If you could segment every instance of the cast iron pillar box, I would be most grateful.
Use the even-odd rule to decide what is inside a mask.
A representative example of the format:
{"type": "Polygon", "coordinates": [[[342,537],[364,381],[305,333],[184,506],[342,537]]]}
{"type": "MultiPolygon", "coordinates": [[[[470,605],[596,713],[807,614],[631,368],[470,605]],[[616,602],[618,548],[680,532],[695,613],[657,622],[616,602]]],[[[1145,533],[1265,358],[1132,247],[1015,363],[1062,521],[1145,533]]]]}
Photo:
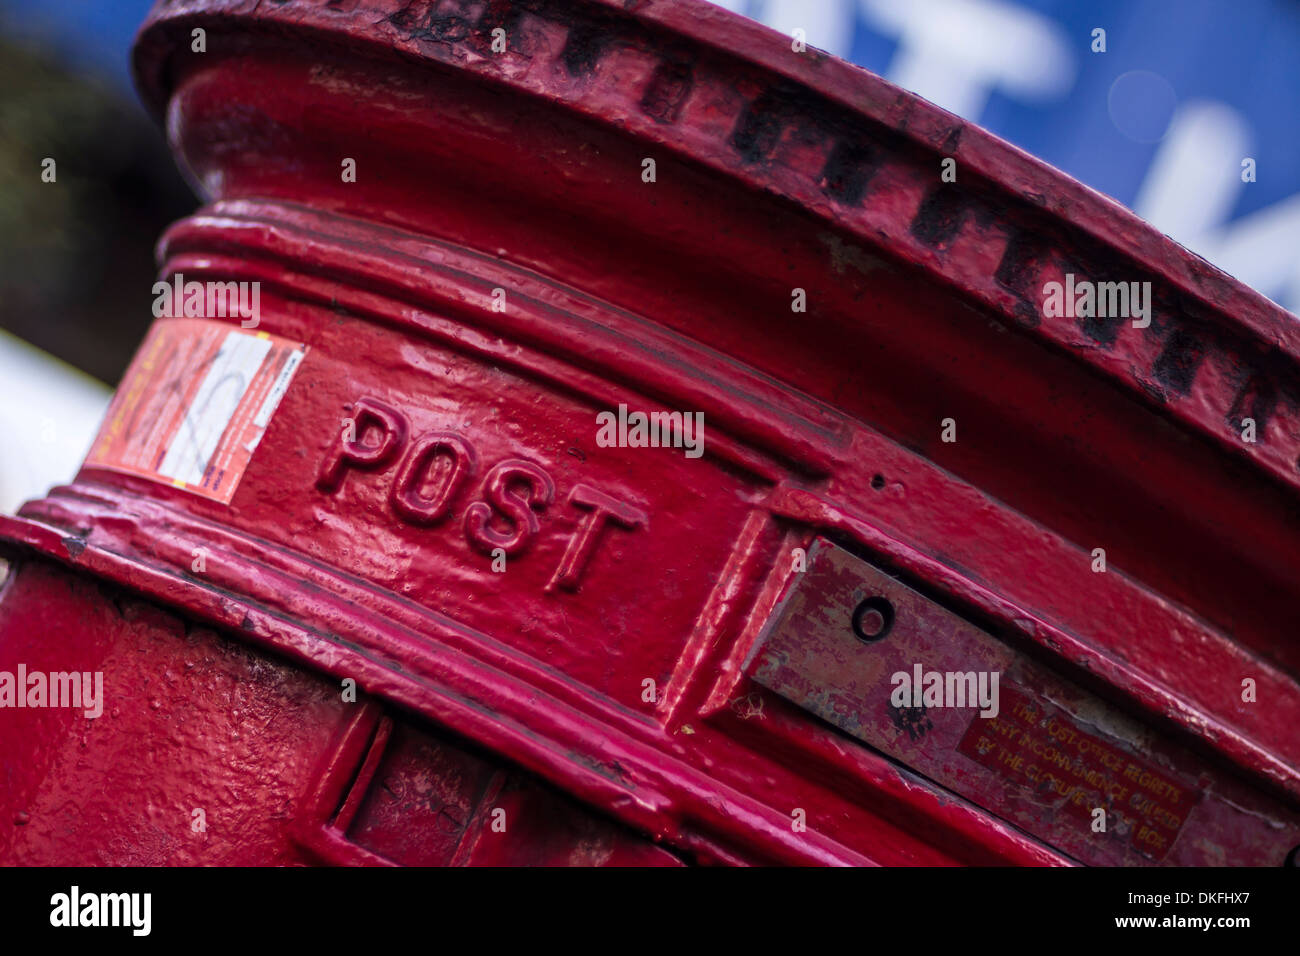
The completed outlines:
{"type": "Polygon", "coordinates": [[[1300,506],[1300,331],[1295,318],[1169,241],[1119,206],[972,126],[854,67],[704,3],[597,0],[178,0],[158,3],[134,50],[138,86],[206,205],[162,237],[159,312],[76,479],[0,522],[10,573],[0,596],[0,666],[12,693],[0,715],[0,859],[7,863],[749,863],[1280,864],[1300,841],[1300,506]]]}

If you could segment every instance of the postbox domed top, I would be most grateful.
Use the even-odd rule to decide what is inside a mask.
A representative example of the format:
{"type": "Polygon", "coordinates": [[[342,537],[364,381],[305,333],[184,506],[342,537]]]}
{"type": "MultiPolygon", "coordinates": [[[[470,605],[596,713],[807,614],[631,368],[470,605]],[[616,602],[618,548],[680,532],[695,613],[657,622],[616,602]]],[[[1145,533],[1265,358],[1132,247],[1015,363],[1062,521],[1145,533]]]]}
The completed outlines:
{"type": "MultiPolygon", "coordinates": [[[[161,0],[139,34],[134,60],[138,86],[147,105],[166,121],[174,148],[200,190],[212,198],[277,195],[400,224],[568,278],[587,272],[586,290],[614,298],[639,277],[644,287],[628,304],[649,309],[654,295],[684,271],[745,274],[750,285],[797,268],[782,239],[794,235],[819,248],[832,281],[863,277],[881,256],[914,269],[1102,372],[1142,400],[1202,431],[1294,488],[1300,488],[1300,440],[1240,446],[1224,427],[1233,396],[1189,397],[1185,363],[1134,373],[1151,364],[1147,339],[1084,323],[1082,336],[1041,323],[1044,280],[1072,274],[1153,283],[1157,335],[1212,333],[1229,366],[1259,365],[1276,390],[1300,378],[1300,326],[1290,314],[1162,235],[1123,207],[983,130],[859,68],[814,49],[795,53],[787,37],[711,4],[696,2],[405,0],[161,0]],[[337,190],[339,157],[355,157],[362,171],[350,193],[337,190]],[[478,206],[458,221],[451,208],[469,193],[478,206]],[[940,163],[956,160],[957,183],[941,182],[940,163]]],[[[690,298],[678,287],[672,311],[690,298]]]]}

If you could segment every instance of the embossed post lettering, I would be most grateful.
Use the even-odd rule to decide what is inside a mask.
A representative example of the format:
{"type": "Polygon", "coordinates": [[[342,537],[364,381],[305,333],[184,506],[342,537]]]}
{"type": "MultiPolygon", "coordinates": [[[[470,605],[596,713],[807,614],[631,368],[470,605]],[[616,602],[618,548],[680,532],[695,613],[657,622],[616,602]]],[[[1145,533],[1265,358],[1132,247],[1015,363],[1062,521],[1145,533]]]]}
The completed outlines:
{"type": "MultiPolygon", "coordinates": [[[[422,527],[437,525],[451,516],[455,502],[479,468],[479,456],[469,440],[449,431],[428,432],[407,442],[410,428],[406,415],[374,398],[361,398],[353,404],[352,428],[342,431],[320,465],[316,485],[323,493],[336,493],[349,469],[377,471],[400,459],[386,497],[395,516],[407,523],[422,527]]],[[[553,478],[539,463],[512,457],[498,462],[487,472],[479,499],[466,506],[461,530],[473,549],[490,556],[498,549],[511,556],[524,552],[542,528],[538,516],[545,513],[557,495],[553,478]]],[[[582,482],[569,492],[567,504],[585,513],[564,546],[561,560],[544,590],[576,592],[609,523],[630,531],[648,525],[647,513],[582,482]]]]}
{"type": "Polygon", "coordinates": [[[647,523],[647,516],[643,511],[619,501],[585,484],[579,484],[572,489],[568,500],[569,504],[587,512],[569,541],[555,574],[547,586],[547,590],[561,588],[571,591],[577,590],[584,572],[599,543],[601,535],[606,525],[612,522],[630,531],[647,523]]]}
{"type": "Polygon", "coordinates": [[[386,465],[405,441],[407,429],[406,418],[399,412],[376,399],[364,398],[355,402],[353,411],[354,433],[350,439],[340,430],[337,443],[332,447],[322,463],[316,482],[317,488],[330,494],[338,489],[348,468],[372,470],[386,465]],[[366,435],[375,429],[380,433],[378,443],[374,445],[365,444],[366,435]]]}
{"type": "Polygon", "coordinates": [[[413,444],[403,459],[390,491],[390,503],[394,511],[402,518],[414,524],[426,526],[435,524],[448,515],[452,498],[464,482],[477,469],[477,456],[471,447],[458,436],[448,433],[437,433],[423,437],[413,444]],[[432,495],[424,495],[421,489],[435,471],[439,457],[448,457],[451,463],[432,495]]]}
{"type": "Polygon", "coordinates": [[[490,554],[495,547],[512,556],[523,551],[540,528],[535,512],[542,512],[554,500],[554,482],[547,473],[534,463],[518,459],[511,459],[498,463],[488,474],[484,489],[485,502],[474,502],[466,511],[465,530],[470,543],[482,552],[490,554]],[[511,532],[500,532],[490,525],[494,509],[514,526],[511,532]],[[518,490],[521,484],[526,490],[518,490]]]}

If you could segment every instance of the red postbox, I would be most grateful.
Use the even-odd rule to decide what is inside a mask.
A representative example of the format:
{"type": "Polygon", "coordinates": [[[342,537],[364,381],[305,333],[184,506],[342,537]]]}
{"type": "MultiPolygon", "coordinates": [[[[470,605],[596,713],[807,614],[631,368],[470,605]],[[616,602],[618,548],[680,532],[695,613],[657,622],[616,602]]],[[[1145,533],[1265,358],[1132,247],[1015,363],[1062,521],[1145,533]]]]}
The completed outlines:
{"type": "Polygon", "coordinates": [[[530,0],[162,0],[136,41],[137,84],[207,205],[162,237],[154,322],[75,481],[0,522],[10,572],[0,598],[0,859],[9,863],[749,863],[1282,864],[1300,842],[1300,654],[1295,597],[1300,576],[1300,331],[1295,318],[1186,252],[1113,203],[984,132],[862,71],[704,3],[530,0]]]}

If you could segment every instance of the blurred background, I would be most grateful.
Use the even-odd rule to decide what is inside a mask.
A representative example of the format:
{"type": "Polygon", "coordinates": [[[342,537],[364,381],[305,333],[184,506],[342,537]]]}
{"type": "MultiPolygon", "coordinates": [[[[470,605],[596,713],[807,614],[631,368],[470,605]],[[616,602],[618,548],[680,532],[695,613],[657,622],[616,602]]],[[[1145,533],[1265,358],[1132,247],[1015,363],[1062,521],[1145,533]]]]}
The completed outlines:
{"type": "MultiPolygon", "coordinates": [[[[715,0],[718,4],[788,34],[801,28],[809,44],[847,58],[1000,135],[1135,210],[1170,236],[1294,312],[1300,312],[1300,6],[1300,0],[715,0]],[[1242,161],[1254,159],[1256,182],[1242,182],[1242,161]],[[1093,52],[1095,29],[1105,30],[1105,52],[1093,52]]],[[[153,245],[166,224],[194,209],[195,201],[175,170],[162,137],[136,103],[127,65],[130,43],[152,0],[0,0],[0,436],[0,511],[8,511],[72,476],[93,438],[111,392],[152,319],[153,245]],[[56,180],[42,182],[43,160],[55,159],[56,180]]]]}

